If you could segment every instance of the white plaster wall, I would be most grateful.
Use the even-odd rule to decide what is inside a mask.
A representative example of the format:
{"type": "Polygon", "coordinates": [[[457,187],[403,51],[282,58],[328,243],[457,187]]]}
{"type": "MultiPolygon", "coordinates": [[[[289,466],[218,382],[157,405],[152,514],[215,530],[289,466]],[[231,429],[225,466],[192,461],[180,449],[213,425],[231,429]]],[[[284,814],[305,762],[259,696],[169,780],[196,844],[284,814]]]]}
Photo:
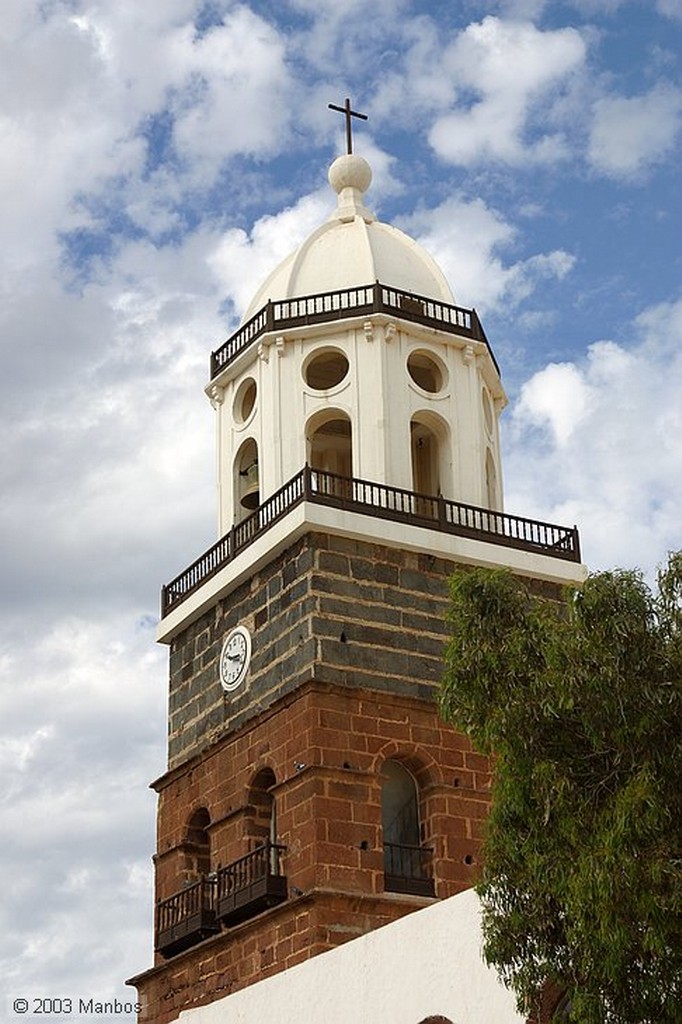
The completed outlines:
{"type": "Polygon", "coordinates": [[[496,421],[506,398],[488,352],[464,338],[407,323],[392,324],[385,316],[368,318],[364,323],[341,321],[304,328],[285,336],[267,335],[207,389],[218,411],[218,454],[219,530],[222,535],[233,523],[233,464],[236,452],[247,436],[258,443],[261,501],[268,497],[299,471],[306,460],[306,423],[326,409],[337,409],[350,417],[353,434],[353,474],[358,477],[412,489],[410,422],[415,414],[431,413],[449,425],[450,448],[442,454],[445,471],[441,473],[445,497],[485,506],[485,450],[490,445],[497,470],[498,507],[502,509],[499,435],[496,421]],[[302,366],[315,349],[331,347],[345,352],[351,369],[346,380],[327,392],[316,392],[303,382],[302,366]],[[441,394],[424,393],[410,379],[406,369],[407,357],[413,349],[433,353],[447,369],[448,381],[441,394]],[[257,382],[258,394],[255,409],[246,423],[236,423],[233,416],[234,398],[245,376],[257,382]],[[494,430],[485,432],[482,410],[482,387],[485,378],[493,401],[494,430]]]}
{"type": "Polygon", "coordinates": [[[258,1024],[265,1021],[288,1024],[417,1024],[429,1015],[443,1014],[455,1024],[523,1024],[524,1018],[516,1012],[514,997],[499,983],[494,972],[487,968],[480,957],[481,941],[479,906],[475,892],[468,891],[408,916],[212,1004],[180,1013],[180,1024],[258,1024]]]}

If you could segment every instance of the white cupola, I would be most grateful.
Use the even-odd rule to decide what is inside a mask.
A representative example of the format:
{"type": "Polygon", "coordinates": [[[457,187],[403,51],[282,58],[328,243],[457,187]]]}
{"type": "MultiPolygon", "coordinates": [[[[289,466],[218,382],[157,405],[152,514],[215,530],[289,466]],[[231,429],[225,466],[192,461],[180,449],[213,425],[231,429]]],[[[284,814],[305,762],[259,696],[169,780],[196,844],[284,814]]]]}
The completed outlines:
{"type": "Polygon", "coordinates": [[[212,378],[207,390],[218,415],[219,530],[222,535],[292,479],[305,465],[348,481],[352,478],[492,509],[503,508],[498,417],[506,402],[496,363],[475,312],[457,307],[447,280],[431,256],[403,232],[377,220],[364,201],[372,176],[368,163],[356,154],[335,159],[328,178],[338,197],[333,214],[270,274],[249,305],[239,330],[212,356],[212,378]]]}

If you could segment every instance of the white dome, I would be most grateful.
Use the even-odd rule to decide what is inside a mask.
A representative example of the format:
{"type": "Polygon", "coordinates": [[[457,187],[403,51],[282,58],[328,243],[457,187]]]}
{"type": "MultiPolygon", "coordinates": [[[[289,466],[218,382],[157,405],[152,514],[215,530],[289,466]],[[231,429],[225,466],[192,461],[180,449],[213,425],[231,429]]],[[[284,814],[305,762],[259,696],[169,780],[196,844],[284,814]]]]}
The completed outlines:
{"type": "Polygon", "coordinates": [[[368,163],[358,155],[346,155],[335,160],[329,171],[329,181],[338,196],[338,205],[329,219],[317,229],[269,275],[252,300],[242,320],[246,322],[270,300],[275,301],[372,284],[378,280],[383,284],[454,305],[453,294],[442,272],[430,255],[410,237],[392,226],[379,222],[363,202],[363,194],[371,184],[372,174],[368,163]]]}

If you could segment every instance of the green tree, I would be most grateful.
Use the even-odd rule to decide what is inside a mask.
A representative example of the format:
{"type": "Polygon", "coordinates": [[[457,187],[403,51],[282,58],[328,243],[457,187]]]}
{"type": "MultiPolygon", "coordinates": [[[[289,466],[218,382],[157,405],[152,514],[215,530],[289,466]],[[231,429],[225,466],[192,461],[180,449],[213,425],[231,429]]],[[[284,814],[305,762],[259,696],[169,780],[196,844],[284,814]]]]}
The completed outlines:
{"type": "Polygon", "coordinates": [[[582,588],[568,591],[565,602],[532,597],[527,583],[504,570],[462,570],[451,578],[451,628],[441,700],[443,717],[468,735],[477,749],[494,757],[494,785],[479,893],[482,899],[486,958],[517,995],[520,1010],[530,1012],[548,980],[557,984],[571,997],[569,1020],[582,1024],[679,1024],[682,1019],[682,926],[681,922],[682,788],[679,769],[682,751],[682,553],[676,553],[660,573],[657,593],[653,593],[638,572],[619,571],[591,574],[582,588]]]}

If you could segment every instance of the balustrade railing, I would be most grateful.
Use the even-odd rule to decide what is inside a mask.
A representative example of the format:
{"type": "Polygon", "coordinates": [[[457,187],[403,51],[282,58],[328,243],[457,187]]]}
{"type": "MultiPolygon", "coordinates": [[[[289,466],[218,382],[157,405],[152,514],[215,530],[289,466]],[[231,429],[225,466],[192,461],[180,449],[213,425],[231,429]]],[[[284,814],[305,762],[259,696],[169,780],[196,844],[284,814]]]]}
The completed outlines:
{"type": "Polygon", "coordinates": [[[215,883],[211,880],[204,877],[157,904],[155,917],[156,939],[156,948],[167,956],[172,955],[214,933],[219,930],[215,912],[215,883]]]}
{"type": "Polygon", "coordinates": [[[219,900],[249,888],[253,884],[268,876],[281,876],[280,867],[280,858],[286,847],[281,845],[268,842],[263,844],[234,862],[218,871],[217,876],[217,896],[219,900]]]}
{"type": "Polygon", "coordinates": [[[567,527],[531,519],[357,478],[345,477],[306,466],[251,514],[235,526],[212,547],[162,589],[162,618],[295,507],[303,501],[340,508],[382,519],[391,520],[576,562],[580,561],[579,535],[576,527],[567,527]]]}
{"type": "Polygon", "coordinates": [[[209,877],[204,876],[156,905],[155,921],[156,947],[165,957],[171,956],[220,931],[220,921],[229,925],[248,918],[287,899],[287,878],[281,874],[281,857],[286,847],[268,841],[209,877]]]}
{"type": "Polygon", "coordinates": [[[225,566],[240,552],[303,500],[305,495],[305,471],[301,471],[247,517],[238,523],[215,544],[172,581],[162,588],[162,617],[225,566]]]}
{"type": "Polygon", "coordinates": [[[211,911],[213,907],[214,882],[203,878],[156,905],[156,927],[159,932],[168,930],[202,911],[211,911]]]}
{"type": "Polygon", "coordinates": [[[277,330],[281,331],[310,324],[317,324],[353,316],[365,316],[378,311],[485,343],[497,368],[494,356],[475,310],[467,309],[384,285],[377,281],[375,284],[269,302],[234,333],[211,356],[210,374],[212,380],[257,339],[266,333],[277,330]]]}
{"type": "Polygon", "coordinates": [[[287,880],[280,870],[281,856],[286,847],[267,842],[229,865],[219,870],[217,874],[216,911],[218,918],[227,924],[235,924],[287,899],[287,880]]]}

